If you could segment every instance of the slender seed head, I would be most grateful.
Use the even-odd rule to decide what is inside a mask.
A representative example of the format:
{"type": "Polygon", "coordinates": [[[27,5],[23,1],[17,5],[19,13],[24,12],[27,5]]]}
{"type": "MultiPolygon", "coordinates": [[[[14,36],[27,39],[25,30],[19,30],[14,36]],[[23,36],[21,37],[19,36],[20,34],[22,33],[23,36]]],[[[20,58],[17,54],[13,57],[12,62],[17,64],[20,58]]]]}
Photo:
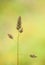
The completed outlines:
{"type": "Polygon", "coordinates": [[[18,31],[21,27],[21,17],[20,15],[17,22],[17,26],[16,28],[18,31]]]}

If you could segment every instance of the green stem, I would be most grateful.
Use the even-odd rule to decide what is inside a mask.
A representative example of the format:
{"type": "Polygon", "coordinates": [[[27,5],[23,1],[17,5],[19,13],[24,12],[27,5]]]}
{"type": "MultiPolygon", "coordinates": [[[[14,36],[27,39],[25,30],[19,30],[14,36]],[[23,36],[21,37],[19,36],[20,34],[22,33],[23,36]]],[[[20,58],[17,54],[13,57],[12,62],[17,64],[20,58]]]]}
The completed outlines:
{"type": "Polygon", "coordinates": [[[17,65],[19,65],[19,32],[18,30],[17,42],[17,65]]]}

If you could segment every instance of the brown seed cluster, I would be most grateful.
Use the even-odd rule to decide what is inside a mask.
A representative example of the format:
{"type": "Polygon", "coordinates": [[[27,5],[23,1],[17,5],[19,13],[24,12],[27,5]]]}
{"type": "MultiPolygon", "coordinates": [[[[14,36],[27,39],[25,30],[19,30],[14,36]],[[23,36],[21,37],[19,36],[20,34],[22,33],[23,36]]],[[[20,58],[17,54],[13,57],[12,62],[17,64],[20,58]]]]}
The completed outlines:
{"type": "Polygon", "coordinates": [[[32,58],[36,58],[37,56],[33,54],[30,54],[31,59],[32,58]]]}
{"type": "Polygon", "coordinates": [[[8,34],[8,37],[11,39],[13,39],[13,36],[10,34],[8,34]]]}
{"type": "Polygon", "coordinates": [[[20,15],[17,22],[17,26],[16,28],[21,34],[23,31],[23,29],[21,23],[21,17],[20,15]]]}

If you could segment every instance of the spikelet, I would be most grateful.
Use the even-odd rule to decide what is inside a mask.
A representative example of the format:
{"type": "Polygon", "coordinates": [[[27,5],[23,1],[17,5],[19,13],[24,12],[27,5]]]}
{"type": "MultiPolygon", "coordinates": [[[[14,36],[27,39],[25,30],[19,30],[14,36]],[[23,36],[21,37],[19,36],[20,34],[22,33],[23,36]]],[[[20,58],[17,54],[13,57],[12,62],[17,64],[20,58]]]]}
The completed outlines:
{"type": "Polygon", "coordinates": [[[19,32],[22,33],[23,32],[23,28],[19,29],[19,32]]]}
{"type": "Polygon", "coordinates": [[[31,54],[30,57],[32,58],[36,58],[37,56],[33,54],[31,54]]]}
{"type": "Polygon", "coordinates": [[[10,34],[8,34],[8,37],[11,39],[13,39],[13,36],[10,34]]]}

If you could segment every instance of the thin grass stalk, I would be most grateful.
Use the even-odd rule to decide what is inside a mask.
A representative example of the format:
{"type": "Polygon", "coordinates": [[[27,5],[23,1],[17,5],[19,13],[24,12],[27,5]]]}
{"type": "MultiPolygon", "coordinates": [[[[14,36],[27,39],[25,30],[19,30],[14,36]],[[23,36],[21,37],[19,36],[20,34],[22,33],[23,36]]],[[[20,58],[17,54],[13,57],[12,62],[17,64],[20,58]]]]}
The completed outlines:
{"type": "Polygon", "coordinates": [[[18,30],[17,42],[17,65],[19,65],[19,32],[18,30]]]}

